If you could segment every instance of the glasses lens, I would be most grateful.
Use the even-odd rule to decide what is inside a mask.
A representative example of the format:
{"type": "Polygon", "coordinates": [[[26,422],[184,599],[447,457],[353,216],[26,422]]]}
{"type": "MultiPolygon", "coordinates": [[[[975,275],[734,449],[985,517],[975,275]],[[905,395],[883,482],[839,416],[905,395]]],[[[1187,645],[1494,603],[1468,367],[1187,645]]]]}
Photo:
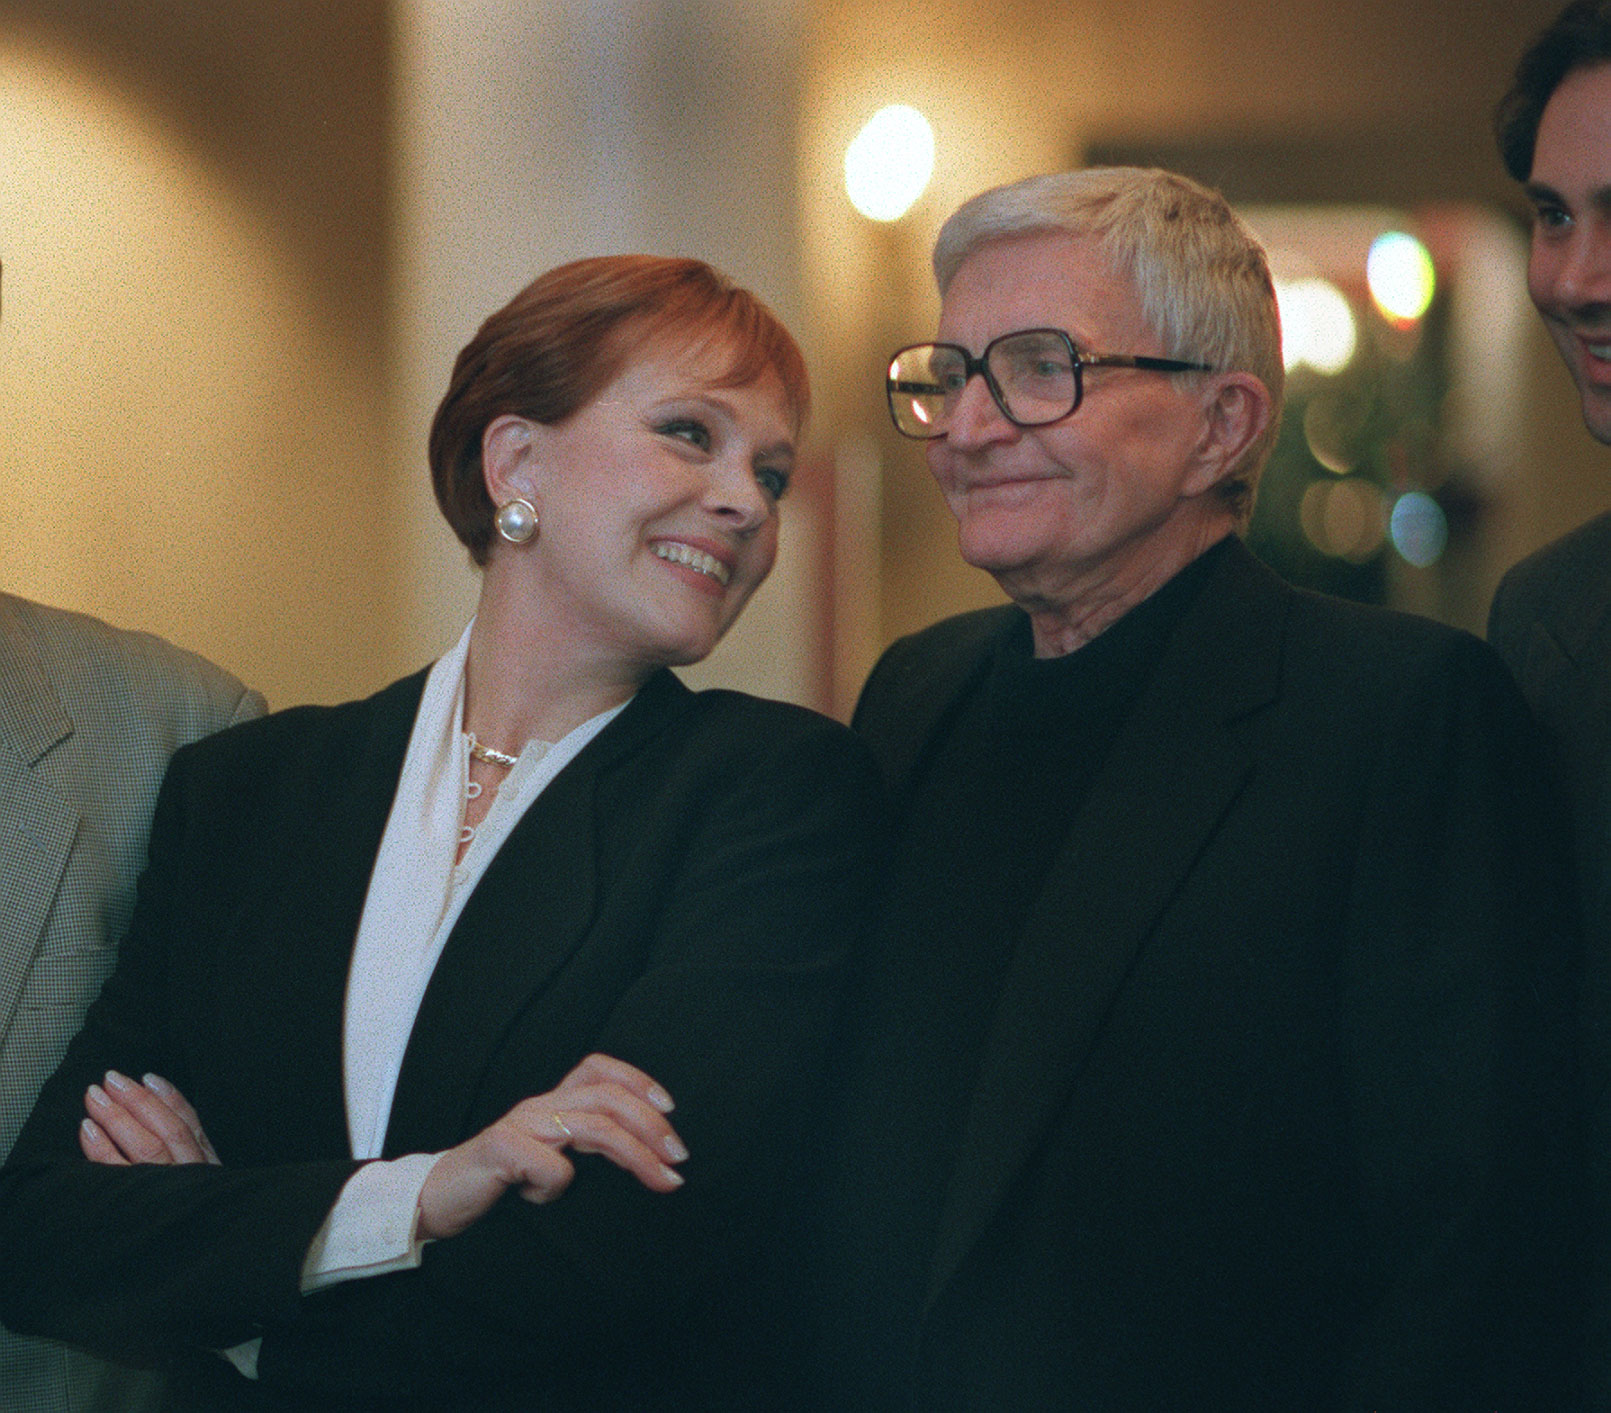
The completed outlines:
{"type": "Polygon", "coordinates": [[[925,439],[943,434],[950,408],[966,382],[966,365],[957,349],[941,345],[922,345],[901,351],[892,360],[888,373],[888,392],[891,411],[897,429],[905,435],[925,439]]]}
{"type": "Polygon", "coordinates": [[[1077,402],[1077,372],[1073,348],[1066,338],[1051,330],[1032,330],[1003,337],[989,348],[986,366],[1000,391],[1008,415],[1019,425],[1032,426],[1057,421],[1072,412],[1077,402]]]}

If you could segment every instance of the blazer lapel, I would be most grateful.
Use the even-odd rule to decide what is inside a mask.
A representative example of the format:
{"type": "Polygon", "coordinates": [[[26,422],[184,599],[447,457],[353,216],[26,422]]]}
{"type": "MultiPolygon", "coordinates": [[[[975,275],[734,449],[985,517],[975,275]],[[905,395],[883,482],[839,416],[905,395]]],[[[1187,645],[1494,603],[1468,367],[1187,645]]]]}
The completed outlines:
{"type": "Polygon", "coordinates": [[[228,1041],[237,1091],[234,1108],[253,1113],[248,1097],[271,1109],[279,1096],[295,1096],[298,1148],[278,1155],[284,1160],[347,1153],[342,1047],[346,978],[371,871],[394,796],[426,674],[421,672],[394,684],[368,702],[335,711],[360,715],[335,715],[330,728],[308,741],[296,766],[302,773],[281,825],[294,841],[253,897],[242,900],[242,912],[251,922],[235,936],[231,955],[218,966],[220,1013],[229,1017],[228,1041]]]}
{"type": "Polygon", "coordinates": [[[926,756],[940,735],[942,724],[964,694],[987,669],[994,644],[1011,630],[1020,613],[1010,606],[970,614],[929,631],[944,631],[948,637],[931,651],[906,652],[879,671],[880,679],[869,682],[863,701],[877,698],[877,710],[867,711],[859,704],[852,724],[874,753],[897,810],[904,811],[926,756]]]}
{"type": "Polygon", "coordinates": [[[691,693],[668,671],[652,677],[623,712],[560,772],[532,805],[488,867],[450,934],[423,998],[400,1073],[385,1148],[386,1155],[431,1150],[462,1130],[475,1103],[483,1072],[505,1032],[584,940],[597,909],[596,792],[602,778],[659,732],[691,702],[691,693]]]}
{"type": "Polygon", "coordinates": [[[33,643],[23,630],[9,600],[0,595],[0,758],[0,845],[7,853],[7,867],[0,888],[0,932],[9,942],[0,949],[0,1038],[6,1034],[44,932],[80,825],[80,813],[34,773],[37,763],[72,734],[73,725],[44,671],[33,643]]]}
{"type": "MultiPolygon", "coordinates": [[[[1528,648],[1529,658],[1536,652],[1544,657],[1543,666],[1552,666],[1555,658],[1564,657],[1574,670],[1601,682],[1607,642],[1611,637],[1611,575],[1601,559],[1578,558],[1578,572],[1569,577],[1569,591],[1557,594],[1547,617],[1548,629],[1541,620],[1534,623],[1528,648]]],[[[1596,543],[1597,548],[1604,540],[1603,535],[1596,543]]]]}
{"type": "Polygon", "coordinates": [[[1059,1112],[1135,957],[1253,770],[1251,758],[1229,726],[1273,698],[1277,689],[1281,633],[1290,592],[1236,544],[1181,623],[1114,746],[1025,925],[1002,991],[948,1191],[932,1268],[929,1300],[937,1296],[981,1234],[1059,1112]]]}

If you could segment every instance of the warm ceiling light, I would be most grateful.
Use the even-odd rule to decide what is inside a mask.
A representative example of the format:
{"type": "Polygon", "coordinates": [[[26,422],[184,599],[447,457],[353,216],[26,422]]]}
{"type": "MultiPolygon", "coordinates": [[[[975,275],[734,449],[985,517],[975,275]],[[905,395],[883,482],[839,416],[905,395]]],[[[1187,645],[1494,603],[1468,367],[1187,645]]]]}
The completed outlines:
{"type": "Polygon", "coordinates": [[[850,201],[861,214],[875,221],[890,222],[900,219],[923,192],[934,170],[935,144],[932,129],[922,114],[906,104],[885,106],[872,116],[845,150],[845,185],[850,201]]]}

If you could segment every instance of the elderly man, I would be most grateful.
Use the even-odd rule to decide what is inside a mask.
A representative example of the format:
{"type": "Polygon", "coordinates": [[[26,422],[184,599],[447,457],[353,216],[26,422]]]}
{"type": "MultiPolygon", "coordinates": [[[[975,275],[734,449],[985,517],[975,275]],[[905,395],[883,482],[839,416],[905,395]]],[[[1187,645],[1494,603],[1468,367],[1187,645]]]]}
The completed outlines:
{"type": "MultiPolygon", "coordinates": [[[[1572,798],[1585,935],[1585,1059],[1591,1106],[1591,1187],[1599,1240],[1590,1306],[1589,1375],[1596,1407],[1611,1408],[1611,708],[1611,514],[1602,514],[1516,566],[1504,579],[1493,605],[1488,632],[1555,742],[1572,798]]],[[[1534,207],[1528,288],[1580,394],[1584,422],[1593,438],[1611,445],[1611,39],[1611,0],[1577,0],[1540,34],[1518,63],[1514,86],[1499,106],[1496,127],[1502,159],[1534,207]]]]}
{"type": "Polygon", "coordinates": [[[869,679],[855,721],[882,761],[904,823],[853,1026],[853,1055],[826,1188],[824,1404],[862,1409],[1562,1409],[1571,1299],[1567,1013],[1574,931],[1561,901],[1564,849],[1532,722],[1498,659],[1477,640],[1432,623],[1291,590],[1239,542],[1278,416],[1283,374],[1273,290],[1262,250],[1217,195],[1166,172],[1097,169],[1033,179],[975,197],[945,223],[933,260],[942,298],[939,340],[894,355],[887,389],[897,428],[926,442],[930,469],[958,522],[962,557],[994,574],[1014,605],[946,621],[893,646],[869,679]]]}

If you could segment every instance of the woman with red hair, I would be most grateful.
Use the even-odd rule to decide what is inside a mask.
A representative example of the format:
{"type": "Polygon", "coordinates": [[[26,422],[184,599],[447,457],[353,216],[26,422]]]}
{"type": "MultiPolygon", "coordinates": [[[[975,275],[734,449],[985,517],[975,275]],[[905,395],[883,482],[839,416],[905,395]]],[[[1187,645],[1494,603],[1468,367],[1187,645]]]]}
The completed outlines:
{"type": "Polygon", "coordinates": [[[164,783],[138,909],[118,965],[0,1175],[0,1315],[14,1328],[173,1368],[176,1406],[661,1408],[772,1407],[787,1400],[797,1323],[779,1289],[792,1273],[788,1233],[843,959],[870,890],[881,805],[872,767],[849,732],[807,711],[728,692],[689,692],[668,669],[705,658],[769,572],[809,389],[797,345],[758,299],[693,260],[612,256],[550,270],[490,318],[459,357],[429,440],[438,503],[484,575],[476,617],[442,660],[361,703],[286,711],[180,753],[164,783]]]}

